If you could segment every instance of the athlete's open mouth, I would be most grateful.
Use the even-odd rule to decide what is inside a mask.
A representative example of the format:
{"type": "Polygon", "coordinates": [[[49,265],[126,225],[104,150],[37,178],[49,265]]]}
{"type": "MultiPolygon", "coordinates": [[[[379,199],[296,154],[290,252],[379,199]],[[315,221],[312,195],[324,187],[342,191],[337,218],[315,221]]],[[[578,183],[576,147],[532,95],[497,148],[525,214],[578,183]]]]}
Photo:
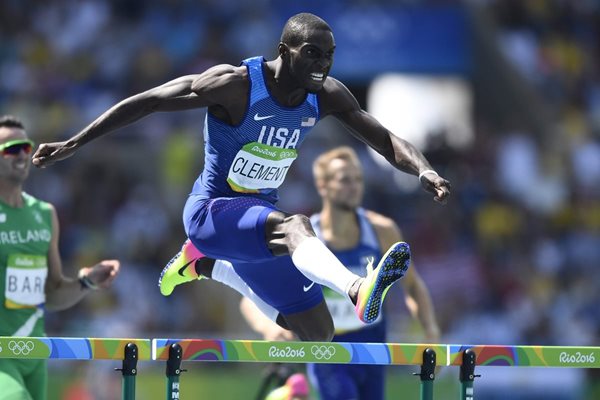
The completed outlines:
{"type": "Polygon", "coordinates": [[[312,80],[317,82],[321,82],[323,81],[325,76],[324,73],[311,73],[310,76],[312,80]]]}

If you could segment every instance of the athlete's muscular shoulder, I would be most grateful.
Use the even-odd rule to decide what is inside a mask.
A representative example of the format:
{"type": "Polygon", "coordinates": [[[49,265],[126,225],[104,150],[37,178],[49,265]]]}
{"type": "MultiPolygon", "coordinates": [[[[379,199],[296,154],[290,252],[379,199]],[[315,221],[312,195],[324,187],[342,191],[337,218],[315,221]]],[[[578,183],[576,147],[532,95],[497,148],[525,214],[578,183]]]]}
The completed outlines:
{"type": "Polygon", "coordinates": [[[238,67],[226,64],[222,64],[213,67],[200,74],[195,76],[190,89],[198,96],[209,101],[209,105],[217,105],[226,106],[246,94],[249,86],[247,69],[243,66],[238,67]]]}
{"type": "Polygon", "coordinates": [[[367,218],[375,230],[381,246],[385,250],[395,243],[402,240],[402,235],[400,230],[396,223],[391,218],[367,209],[366,214],[367,218]]]}
{"type": "Polygon", "coordinates": [[[211,114],[225,122],[234,125],[239,124],[245,113],[247,103],[249,87],[249,82],[247,69],[244,65],[239,67],[223,64],[211,68],[196,77],[192,83],[191,88],[194,93],[205,101],[208,106],[208,110],[211,114]]]}
{"type": "Polygon", "coordinates": [[[360,105],[354,96],[344,84],[335,78],[328,77],[318,95],[320,109],[322,116],[360,110],[360,105]]]}

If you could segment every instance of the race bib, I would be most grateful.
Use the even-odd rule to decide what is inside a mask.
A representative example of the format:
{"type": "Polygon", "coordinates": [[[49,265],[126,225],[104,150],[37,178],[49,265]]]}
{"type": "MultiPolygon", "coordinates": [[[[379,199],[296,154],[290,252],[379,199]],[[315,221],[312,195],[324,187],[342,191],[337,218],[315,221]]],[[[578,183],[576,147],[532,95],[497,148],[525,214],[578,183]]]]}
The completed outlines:
{"type": "Polygon", "coordinates": [[[17,254],[12,254],[8,256],[5,286],[5,306],[10,309],[29,308],[33,308],[45,302],[45,291],[44,289],[47,276],[47,260],[45,256],[17,254]]]}
{"type": "Polygon", "coordinates": [[[255,142],[251,142],[242,147],[235,157],[232,163],[229,171],[227,180],[231,188],[236,192],[251,193],[256,193],[263,189],[276,189],[282,184],[291,165],[297,157],[297,153],[295,149],[283,149],[255,142]]]}

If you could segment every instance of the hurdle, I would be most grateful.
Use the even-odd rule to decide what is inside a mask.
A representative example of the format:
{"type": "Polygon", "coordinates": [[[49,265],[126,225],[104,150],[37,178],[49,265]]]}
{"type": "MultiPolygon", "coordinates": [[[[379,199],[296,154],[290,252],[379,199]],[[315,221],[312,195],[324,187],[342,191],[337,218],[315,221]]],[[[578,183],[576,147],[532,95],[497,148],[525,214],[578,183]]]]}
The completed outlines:
{"type": "MultiPolygon", "coordinates": [[[[434,354],[440,355],[446,360],[447,346],[441,345],[371,343],[304,342],[274,342],[255,340],[214,340],[192,339],[153,339],[152,344],[152,359],[167,361],[173,356],[173,349],[177,347],[182,361],[225,362],[286,363],[322,363],[388,365],[421,365],[422,369],[420,374],[422,399],[427,400],[432,399],[433,391],[432,389],[435,365],[435,359],[430,356],[434,354]],[[426,352],[429,356],[424,356],[426,352]]],[[[173,396],[167,398],[177,398],[176,390],[172,390],[173,396]]],[[[178,382],[175,389],[179,389],[178,382]]]]}
{"type": "Polygon", "coordinates": [[[174,339],[60,338],[0,337],[0,358],[32,358],[95,360],[101,359],[122,361],[122,368],[116,368],[122,372],[122,400],[135,400],[135,377],[138,371],[136,365],[138,360],[166,361],[166,399],[180,399],[180,374],[186,370],[181,369],[182,362],[318,363],[389,365],[413,365],[421,367],[420,372],[412,374],[420,377],[420,400],[433,400],[433,386],[436,366],[451,366],[460,367],[459,379],[461,384],[459,396],[461,400],[475,400],[474,383],[476,366],[535,367],[600,368],[600,347],[552,346],[453,345],[447,344],[361,343],[321,342],[273,342],[256,340],[174,339]]]}
{"type": "Polygon", "coordinates": [[[37,337],[0,337],[0,358],[37,359],[89,360],[122,360],[122,367],[115,369],[122,372],[122,400],[135,400],[135,378],[137,374],[137,360],[150,360],[151,350],[151,339],[88,338],[37,337]]]}

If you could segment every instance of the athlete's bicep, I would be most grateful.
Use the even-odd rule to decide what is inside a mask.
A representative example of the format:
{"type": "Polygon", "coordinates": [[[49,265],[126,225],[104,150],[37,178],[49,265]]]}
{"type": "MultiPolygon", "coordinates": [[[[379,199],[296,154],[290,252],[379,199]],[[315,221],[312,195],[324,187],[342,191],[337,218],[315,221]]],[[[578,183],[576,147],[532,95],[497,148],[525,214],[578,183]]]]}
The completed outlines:
{"type": "Polygon", "coordinates": [[[332,79],[331,83],[325,87],[323,93],[320,97],[320,104],[323,115],[332,115],[342,123],[353,135],[373,148],[381,154],[387,155],[387,149],[391,148],[390,143],[390,132],[371,115],[362,109],[354,96],[341,82],[332,79]]]}
{"type": "Polygon", "coordinates": [[[236,98],[236,90],[243,84],[245,70],[228,65],[217,65],[200,74],[182,76],[134,96],[133,100],[139,102],[152,111],[173,111],[214,106],[222,106],[227,107],[231,98],[236,98]]]}
{"type": "Polygon", "coordinates": [[[146,91],[138,95],[139,99],[148,102],[153,111],[173,111],[205,107],[211,104],[207,100],[200,97],[192,91],[192,85],[198,75],[186,75],[178,78],[146,91]]]}

